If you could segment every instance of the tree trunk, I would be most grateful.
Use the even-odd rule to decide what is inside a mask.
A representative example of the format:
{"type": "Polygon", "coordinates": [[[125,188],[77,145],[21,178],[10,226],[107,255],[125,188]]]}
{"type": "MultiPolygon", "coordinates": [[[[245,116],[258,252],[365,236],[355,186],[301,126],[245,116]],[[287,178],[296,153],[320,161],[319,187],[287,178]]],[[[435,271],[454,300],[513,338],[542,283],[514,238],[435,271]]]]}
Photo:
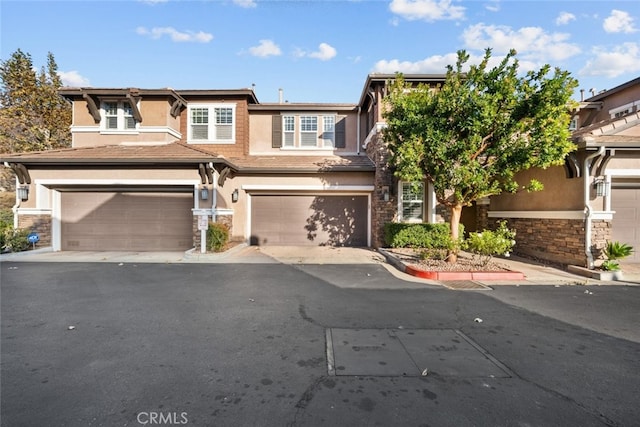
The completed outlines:
{"type": "MultiPolygon", "coordinates": [[[[451,207],[451,214],[450,225],[451,237],[453,241],[457,241],[459,238],[459,227],[463,205],[459,204],[451,207]]],[[[448,252],[447,262],[452,263],[457,262],[457,247],[448,252]]]]}

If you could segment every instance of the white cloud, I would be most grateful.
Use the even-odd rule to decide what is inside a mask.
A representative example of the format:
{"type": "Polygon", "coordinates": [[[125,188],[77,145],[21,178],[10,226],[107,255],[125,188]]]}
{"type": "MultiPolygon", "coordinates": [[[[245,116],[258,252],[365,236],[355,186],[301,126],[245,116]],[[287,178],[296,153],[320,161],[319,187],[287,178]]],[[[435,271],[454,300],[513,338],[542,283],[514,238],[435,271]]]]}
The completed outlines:
{"type": "Polygon", "coordinates": [[[556,25],[565,25],[572,21],[576,20],[576,16],[574,14],[567,12],[561,12],[558,16],[555,21],[556,25]]]}
{"type": "Polygon", "coordinates": [[[496,12],[500,11],[500,0],[490,0],[489,2],[485,4],[485,9],[489,10],[491,12],[496,12]]]}
{"type": "Polygon", "coordinates": [[[634,18],[630,16],[627,12],[613,9],[611,12],[611,15],[604,20],[603,25],[603,29],[608,33],[632,33],[638,31],[634,26],[634,18]]]}
{"type": "Polygon", "coordinates": [[[59,71],[58,74],[60,76],[63,86],[72,87],[89,87],[90,85],[89,79],[79,74],[77,71],[73,70],[74,71],[59,71]]]}
{"type": "Polygon", "coordinates": [[[334,58],[337,54],[337,50],[329,44],[325,43],[320,43],[317,51],[313,52],[307,52],[300,49],[296,49],[293,56],[300,57],[308,57],[318,59],[322,61],[326,61],[334,58]]]}
{"type": "Polygon", "coordinates": [[[281,50],[278,45],[277,45],[271,40],[264,39],[260,40],[260,44],[258,46],[250,47],[248,52],[253,56],[265,58],[271,56],[277,56],[281,55],[281,50]]]}
{"type": "Polygon", "coordinates": [[[243,8],[253,8],[257,7],[257,4],[255,0],[233,0],[233,3],[243,8]]]}
{"type": "Polygon", "coordinates": [[[189,31],[181,32],[171,27],[156,27],[149,29],[142,27],[138,27],[136,31],[138,35],[147,36],[153,39],[158,39],[165,35],[169,36],[172,41],[177,42],[191,42],[208,43],[213,39],[213,35],[202,31],[197,32],[189,31]]]}
{"type": "Polygon", "coordinates": [[[601,47],[597,47],[593,49],[594,58],[588,61],[584,68],[579,71],[580,75],[595,76],[603,76],[613,78],[626,73],[635,73],[640,71],[640,45],[636,43],[630,42],[617,47],[613,50],[601,47]]]}
{"type": "Polygon", "coordinates": [[[162,3],[166,3],[170,0],[138,0],[139,2],[148,4],[153,5],[162,3]]]}
{"type": "Polygon", "coordinates": [[[462,36],[466,49],[483,50],[488,47],[492,48],[494,53],[505,54],[511,49],[516,49],[519,58],[529,61],[546,63],[563,60],[576,55],[580,53],[580,49],[577,45],[568,42],[570,35],[566,33],[548,33],[540,27],[523,27],[517,30],[507,26],[486,25],[481,23],[469,27],[463,32],[462,36]]]}
{"type": "Polygon", "coordinates": [[[455,64],[457,57],[457,53],[452,53],[442,56],[437,55],[413,62],[409,61],[401,61],[397,59],[387,60],[381,60],[376,63],[373,68],[373,72],[392,74],[397,72],[401,72],[405,74],[441,74],[446,72],[446,66],[455,64]]]}
{"type": "Polygon", "coordinates": [[[457,20],[464,19],[465,7],[452,5],[452,0],[392,0],[389,6],[392,13],[399,15],[408,20],[423,20],[429,22],[440,20],[457,20]]]}

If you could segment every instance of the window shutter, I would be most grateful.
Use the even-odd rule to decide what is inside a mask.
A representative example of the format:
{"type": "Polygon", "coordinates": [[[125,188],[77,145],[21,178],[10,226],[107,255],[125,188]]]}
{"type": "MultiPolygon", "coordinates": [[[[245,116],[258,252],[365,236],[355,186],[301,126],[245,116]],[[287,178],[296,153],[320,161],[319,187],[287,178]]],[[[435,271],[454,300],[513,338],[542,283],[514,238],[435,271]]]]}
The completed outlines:
{"type": "Polygon", "coordinates": [[[280,148],[282,145],[282,117],[280,114],[272,116],[272,148],[280,148]]]}
{"type": "Polygon", "coordinates": [[[340,116],[337,118],[337,122],[335,126],[335,148],[346,148],[346,119],[344,116],[340,116]]]}

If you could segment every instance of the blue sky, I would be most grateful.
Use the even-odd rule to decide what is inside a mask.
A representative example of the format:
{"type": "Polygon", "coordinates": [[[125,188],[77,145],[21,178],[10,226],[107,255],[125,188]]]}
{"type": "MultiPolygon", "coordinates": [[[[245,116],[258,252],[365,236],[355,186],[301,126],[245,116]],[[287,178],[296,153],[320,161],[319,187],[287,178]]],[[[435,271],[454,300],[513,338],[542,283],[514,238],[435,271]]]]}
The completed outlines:
{"type": "Polygon", "coordinates": [[[65,84],[72,86],[198,89],[236,89],[254,86],[260,102],[277,102],[279,88],[284,89],[284,98],[291,102],[325,102],[358,103],[368,73],[445,73],[446,64],[454,64],[457,50],[465,48],[475,62],[482,56],[485,48],[491,47],[496,61],[511,48],[516,48],[522,71],[536,69],[546,63],[570,71],[585,91],[609,89],[640,76],[640,2],[635,1],[397,0],[204,0],[20,1],[0,0],[0,58],[5,61],[18,48],[32,56],[35,67],[45,64],[47,52],[53,52],[65,84]]]}

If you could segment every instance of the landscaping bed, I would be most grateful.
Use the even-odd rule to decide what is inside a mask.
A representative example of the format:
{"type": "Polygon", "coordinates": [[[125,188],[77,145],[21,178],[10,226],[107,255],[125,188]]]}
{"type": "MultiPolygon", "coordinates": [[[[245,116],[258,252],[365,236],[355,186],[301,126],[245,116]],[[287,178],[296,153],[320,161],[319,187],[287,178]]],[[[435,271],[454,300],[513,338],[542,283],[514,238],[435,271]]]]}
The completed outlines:
{"type": "Polygon", "coordinates": [[[399,261],[404,267],[405,272],[417,277],[434,280],[524,280],[523,273],[511,270],[505,265],[496,260],[492,260],[483,266],[478,259],[474,259],[471,254],[464,252],[459,252],[457,263],[449,263],[444,260],[429,258],[423,259],[421,255],[422,251],[418,249],[404,248],[387,248],[383,250],[399,261]]]}

